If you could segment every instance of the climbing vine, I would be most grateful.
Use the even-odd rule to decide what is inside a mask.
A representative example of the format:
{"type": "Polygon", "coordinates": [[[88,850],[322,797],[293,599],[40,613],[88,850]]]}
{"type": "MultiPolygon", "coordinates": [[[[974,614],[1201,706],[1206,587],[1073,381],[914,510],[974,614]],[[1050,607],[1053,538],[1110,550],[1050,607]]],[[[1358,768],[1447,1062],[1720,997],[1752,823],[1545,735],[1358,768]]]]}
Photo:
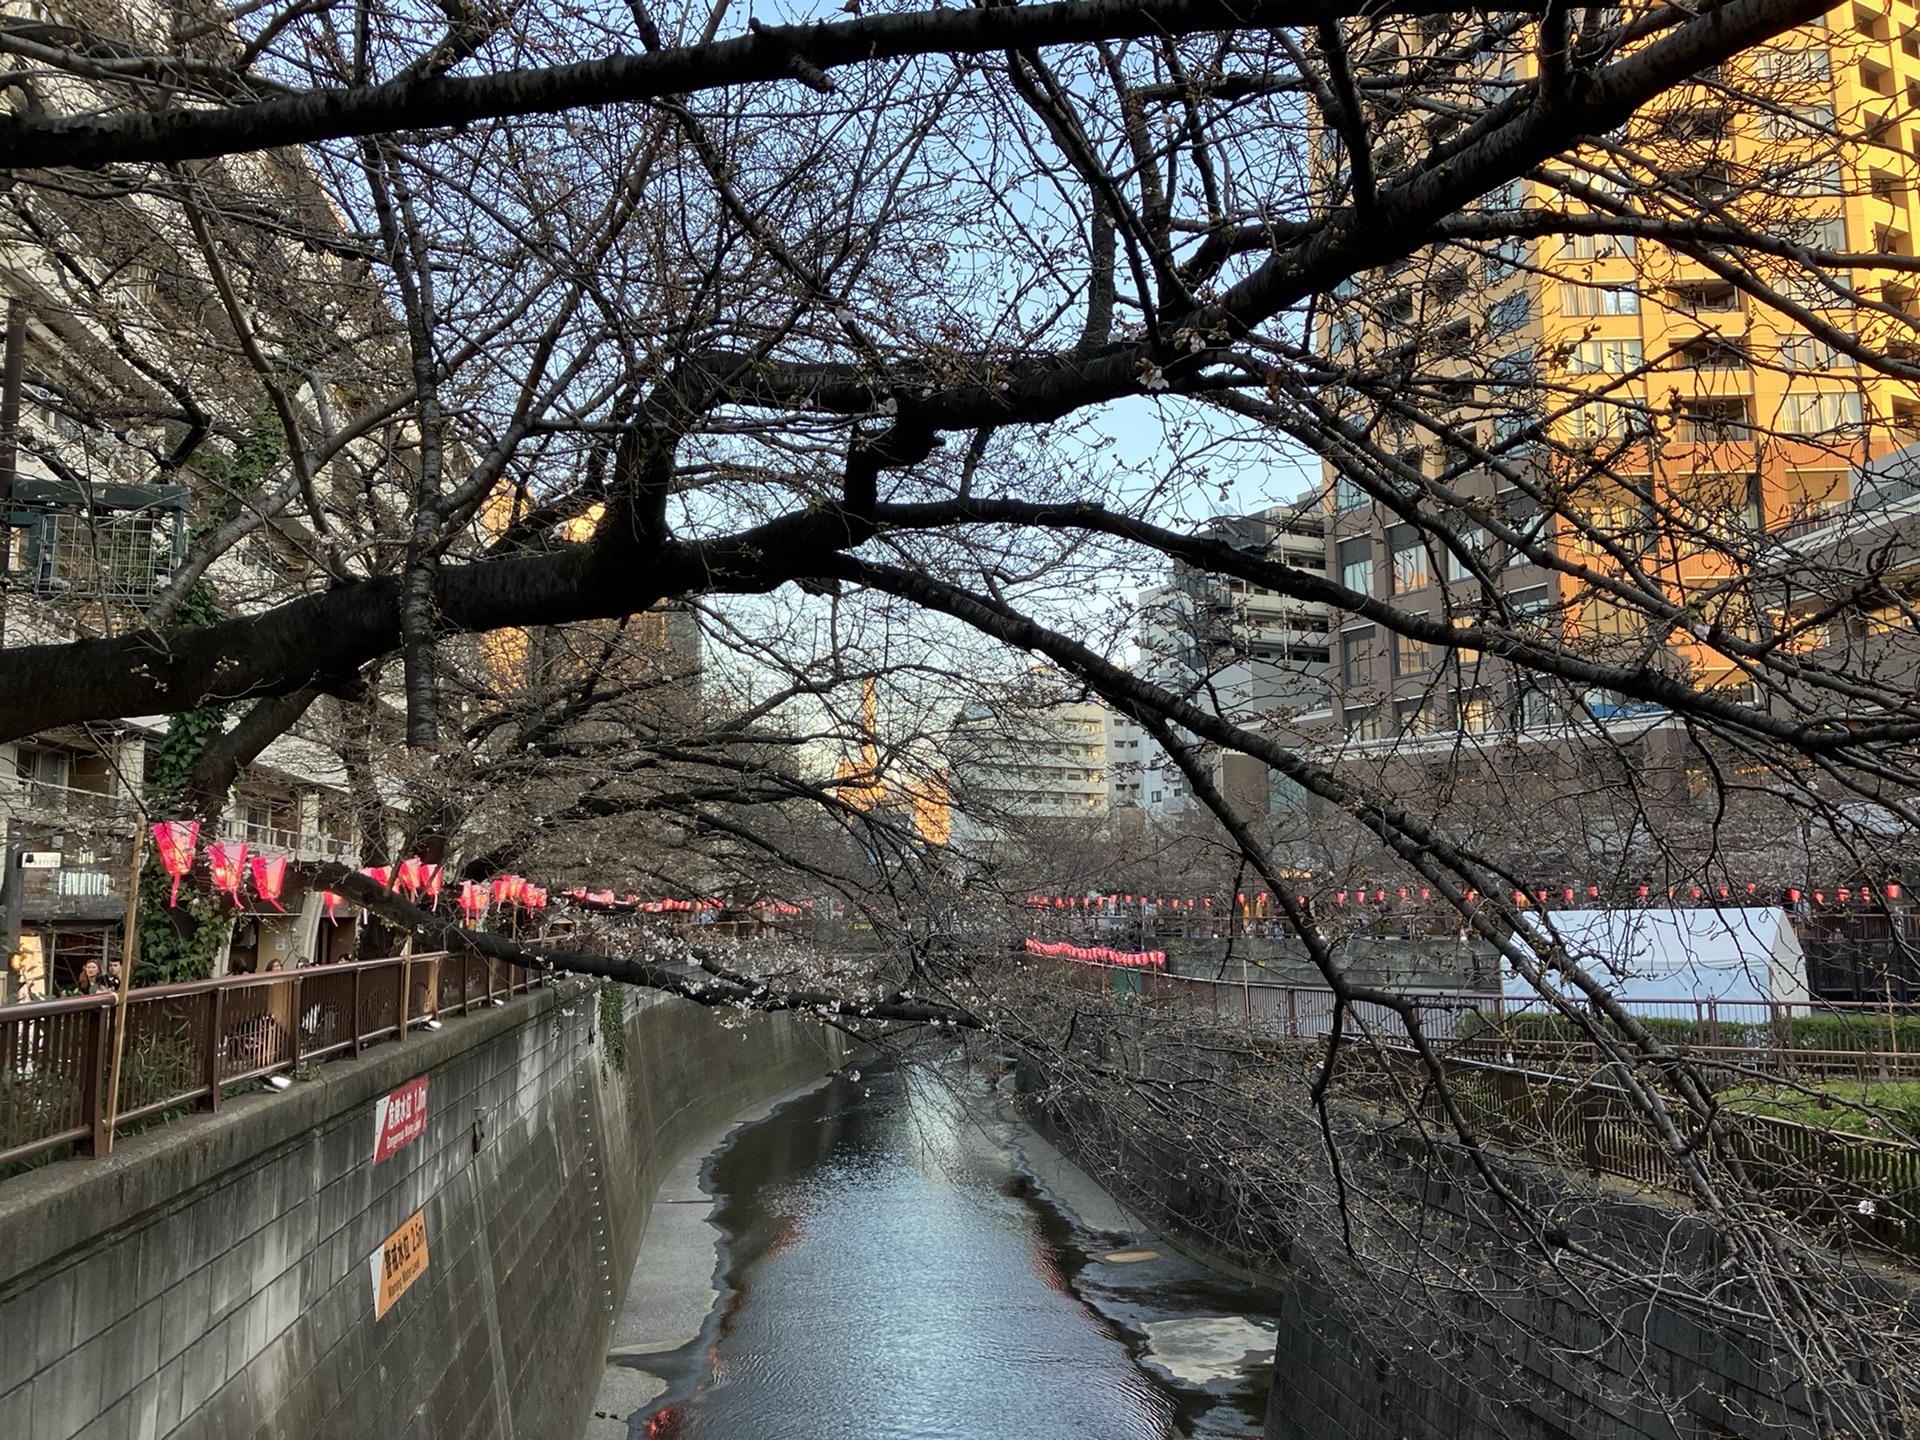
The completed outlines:
{"type": "MultiPolygon", "coordinates": [[[[150,858],[141,873],[139,901],[139,955],[133,979],[139,984],[162,984],[208,978],[215,958],[226,942],[231,922],[214,896],[184,885],[176,906],[167,905],[172,879],[150,858]]],[[[156,819],[180,818],[183,795],[193,767],[210,742],[222,732],[230,706],[212,705],[171,715],[166,733],[153,753],[148,781],[148,808],[156,819]]],[[[222,618],[210,587],[203,578],[188,591],[175,616],[179,628],[203,628],[222,618]]]]}
{"type": "MultiPolygon", "coordinates": [[[[216,957],[227,943],[231,921],[216,897],[190,886],[183,887],[177,905],[168,906],[171,880],[159,865],[149,864],[142,871],[139,900],[140,951],[134,978],[140,983],[172,983],[209,977],[216,957]]],[[[148,806],[155,820],[181,818],[184,794],[196,764],[210,743],[223,732],[232,707],[208,705],[170,716],[167,732],[155,748],[148,777],[148,806]]],[[[273,408],[263,405],[250,419],[248,431],[229,456],[216,451],[197,451],[191,463],[203,476],[240,497],[254,492],[286,453],[285,433],[273,408]]],[[[186,592],[172,620],[178,629],[206,628],[224,618],[210,583],[203,577],[186,592]]]]}

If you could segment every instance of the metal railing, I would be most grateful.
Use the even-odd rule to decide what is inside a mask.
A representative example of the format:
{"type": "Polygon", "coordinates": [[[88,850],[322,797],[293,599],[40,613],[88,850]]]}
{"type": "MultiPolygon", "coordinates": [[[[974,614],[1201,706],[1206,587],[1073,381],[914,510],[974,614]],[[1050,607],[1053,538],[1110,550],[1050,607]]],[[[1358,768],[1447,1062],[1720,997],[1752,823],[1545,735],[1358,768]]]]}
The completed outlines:
{"type": "Polygon", "coordinates": [[[522,967],[467,954],[434,953],[254,974],[132,990],[126,1000],[118,1097],[110,1122],[107,1091],[113,1028],[121,1009],[116,995],[104,994],[0,1007],[0,1168],[70,1144],[78,1155],[103,1153],[110,1148],[109,1123],[115,1132],[164,1112],[188,1106],[217,1111],[226,1088],[400,1039],[410,1030],[530,989],[534,974],[522,967]]]}
{"type": "MultiPolygon", "coordinates": [[[[1650,1133],[1626,1093],[1596,1077],[1605,1073],[1601,1047],[1543,1001],[1515,1002],[1490,994],[1405,991],[1449,1076],[1449,1095],[1478,1133],[1503,1150],[1530,1154],[1675,1193],[1691,1193],[1679,1159],[1650,1133]]],[[[1626,1009],[1676,1051],[1796,1078],[1893,1078],[1920,1073],[1920,1018],[1892,1006],[1813,1002],[1684,1000],[1626,1001],[1626,1009]]],[[[1841,1227],[1909,1255],[1920,1255],[1920,1145],[1823,1127],[1732,1105],[1721,1112],[1728,1143],[1756,1185],[1805,1222],[1841,1227]]],[[[1182,1011],[1279,1039],[1323,1041],[1330,1032],[1334,998],[1331,990],[1206,980],[1029,954],[1028,967],[1048,966],[1071,989],[1112,993],[1126,1003],[1178,1005],[1182,1011]]],[[[1403,1017],[1387,1007],[1364,1003],[1353,1006],[1343,1024],[1357,1039],[1379,1042],[1373,1054],[1402,1065],[1414,1062],[1403,1017]]],[[[1421,1094],[1432,1119],[1444,1128],[1436,1092],[1401,1077],[1395,1094],[1421,1094]]]]}
{"type": "MultiPolygon", "coordinates": [[[[1899,1003],[1686,999],[1629,999],[1619,1004],[1663,1044],[1690,1057],[1795,1078],[1882,1080],[1920,1075],[1920,1012],[1899,1003]]],[[[1613,1031],[1613,1023],[1594,1015],[1577,1020],[1554,1009],[1542,998],[1518,1000],[1494,992],[1433,988],[1396,990],[1415,1010],[1425,1038],[1461,1057],[1518,1064],[1602,1058],[1586,1024],[1613,1031]]],[[[1105,985],[1148,1001],[1176,1001],[1226,1022],[1263,1028],[1289,1039],[1319,1039],[1330,1033],[1335,996],[1326,988],[1176,976],[1061,959],[1061,963],[1113,979],[1082,978],[1082,984],[1105,985]]],[[[1344,1024],[1355,1035],[1394,1042],[1408,1039],[1403,1017],[1392,1008],[1365,1002],[1350,1006],[1344,1024]]]]}

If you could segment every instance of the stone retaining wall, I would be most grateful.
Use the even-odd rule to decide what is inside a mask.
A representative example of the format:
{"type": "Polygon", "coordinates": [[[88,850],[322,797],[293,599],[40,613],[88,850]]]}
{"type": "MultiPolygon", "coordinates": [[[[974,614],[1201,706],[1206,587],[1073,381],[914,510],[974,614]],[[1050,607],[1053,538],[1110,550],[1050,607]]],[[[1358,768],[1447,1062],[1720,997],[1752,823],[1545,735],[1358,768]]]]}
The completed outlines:
{"type": "Polygon", "coordinates": [[[831,1032],[791,1017],[722,1020],[691,1004],[642,993],[630,996],[625,1067],[608,1059],[592,992],[545,991],[322,1070],[284,1095],[254,1095],[124,1140],[109,1159],[57,1163],[0,1184],[0,1438],[209,1437],[225,1440],[506,1437],[572,1440],[587,1418],[609,1334],[659,1180],[692,1140],[736,1111],[838,1066],[844,1052],[831,1032]],[[375,1319],[371,1256],[417,1210],[424,1214],[429,1266],[383,1317],[375,1319]],[[426,1132],[383,1163],[373,1163],[375,1101],[423,1073],[428,1079],[426,1132]]]}

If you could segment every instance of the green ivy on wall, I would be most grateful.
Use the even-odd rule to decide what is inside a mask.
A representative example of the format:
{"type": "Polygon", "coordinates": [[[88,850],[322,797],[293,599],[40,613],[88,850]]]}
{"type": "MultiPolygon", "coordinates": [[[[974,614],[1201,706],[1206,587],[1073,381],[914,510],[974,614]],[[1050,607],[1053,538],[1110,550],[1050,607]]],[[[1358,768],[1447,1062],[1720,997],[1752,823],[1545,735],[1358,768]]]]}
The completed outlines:
{"type": "MultiPolygon", "coordinates": [[[[214,960],[227,941],[231,920],[216,897],[183,884],[176,907],[167,904],[173,882],[151,852],[141,873],[139,900],[139,954],[133,978],[137,984],[168,984],[210,977],[214,960]]],[[[210,705],[171,715],[166,733],[155,750],[148,779],[148,806],[155,820],[180,818],[183,793],[193,767],[210,742],[222,732],[230,707],[210,705]]],[[[209,586],[203,578],[188,591],[176,615],[177,628],[205,628],[222,618],[209,586]]]]}
{"type": "MultiPolygon", "coordinates": [[[[162,984],[207,978],[230,933],[231,918],[216,897],[185,885],[176,906],[167,905],[173,881],[150,854],[141,875],[139,906],[140,951],[134,978],[138,984],[162,984]]],[[[170,716],[166,734],[156,747],[148,780],[148,805],[155,820],[180,819],[184,792],[194,767],[209,744],[225,729],[231,706],[208,705],[170,716]]],[[[285,434],[275,410],[265,405],[251,417],[248,434],[230,457],[215,451],[197,452],[190,464],[199,474],[235,495],[252,494],[280,462],[286,451],[285,434]]],[[[173,626],[180,629],[206,628],[224,618],[211,586],[204,577],[190,587],[174,615],[173,626]]]]}

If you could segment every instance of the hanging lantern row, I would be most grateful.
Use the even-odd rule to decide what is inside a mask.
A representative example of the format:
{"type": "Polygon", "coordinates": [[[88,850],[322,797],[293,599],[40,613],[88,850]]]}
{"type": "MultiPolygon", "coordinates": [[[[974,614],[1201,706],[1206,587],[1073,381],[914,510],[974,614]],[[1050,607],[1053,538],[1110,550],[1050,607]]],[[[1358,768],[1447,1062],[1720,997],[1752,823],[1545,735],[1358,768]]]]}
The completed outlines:
{"type": "MultiPolygon", "coordinates": [[[[241,892],[250,876],[256,896],[278,910],[285,910],[280,903],[288,861],[286,856],[249,855],[246,842],[211,842],[205,847],[212,889],[228,896],[238,908],[245,905],[241,892]]],[[[168,900],[169,907],[176,907],[179,884],[192,869],[200,827],[195,821],[158,822],[151,827],[163,868],[172,879],[168,900]]]]}
{"type": "MultiPolygon", "coordinates": [[[[1810,898],[1814,904],[1828,904],[1829,894],[1839,903],[1901,900],[1904,888],[1898,883],[1846,885],[1808,891],[1798,887],[1765,887],[1750,881],[1739,892],[1733,887],[1671,886],[1664,889],[1664,901],[1719,902],[1754,899],[1765,902],[1784,893],[1788,903],[1797,904],[1810,898]]],[[[1043,910],[1111,911],[1123,907],[1151,907],[1172,912],[1214,909],[1214,897],[1171,897],[1123,894],[1085,897],[1029,896],[1027,906],[1043,910]]],[[[1429,902],[1432,897],[1430,887],[1362,885],[1333,892],[1330,899],[1337,906],[1429,902]]],[[[1590,902],[1606,903],[1601,886],[1589,885],[1511,891],[1514,904],[1524,906],[1590,902]]],[[[1266,892],[1236,895],[1234,903],[1243,913],[1266,915],[1270,897],[1266,892]]],[[[1633,898],[1645,904],[1660,894],[1648,884],[1636,885],[1633,898]]],[[[1309,903],[1308,895],[1295,894],[1295,905],[1303,907],[1309,903]]],[[[1467,890],[1466,900],[1476,903],[1480,897],[1478,890],[1467,890]]]]}
{"type": "MultiPolygon", "coordinates": [[[[443,866],[425,862],[416,856],[408,858],[393,866],[364,866],[356,872],[383,889],[389,889],[416,904],[424,897],[430,908],[437,912],[443,881],[443,866]]],[[[326,889],[322,894],[322,901],[328,921],[338,925],[337,906],[346,896],[326,889]]]]}
{"type": "Polygon", "coordinates": [[[593,890],[583,886],[570,889],[562,893],[572,902],[598,908],[650,914],[711,912],[727,910],[756,910],[793,915],[802,914],[814,908],[811,900],[794,903],[763,899],[749,904],[718,899],[687,899],[667,898],[646,901],[631,891],[621,897],[609,889],[593,890]]]}
{"type": "Polygon", "coordinates": [[[1056,958],[1065,958],[1087,963],[1105,964],[1133,968],[1165,969],[1167,961],[1166,951],[1124,952],[1105,947],[1083,947],[1062,943],[1041,941],[1030,938],[1025,941],[1025,948],[1029,953],[1056,958]]]}

